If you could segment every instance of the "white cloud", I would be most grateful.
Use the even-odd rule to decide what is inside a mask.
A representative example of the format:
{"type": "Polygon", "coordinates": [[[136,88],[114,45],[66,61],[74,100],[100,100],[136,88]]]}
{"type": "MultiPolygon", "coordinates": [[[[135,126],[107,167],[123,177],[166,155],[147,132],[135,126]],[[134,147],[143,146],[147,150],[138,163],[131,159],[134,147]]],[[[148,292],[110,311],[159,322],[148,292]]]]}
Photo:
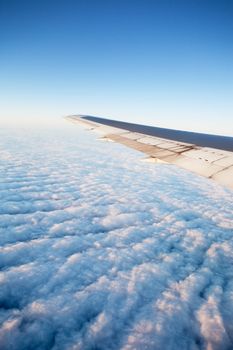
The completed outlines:
{"type": "Polygon", "coordinates": [[[13,130],[8,134],[1,130],[0,149],[3,155],[0,159],[0,213],[0,305],[0,348],[4,350],[42,349],[163,349],[199,349],[228,350],[233,347],[233,274],[232,270],[233,254],[233,193],[212,182],[174,167],[139,162],[141,155],[119,145],[96,142],[92,134],[84,133],[74,126],[64,124],[64,129],[37,131],[13,130]]]}

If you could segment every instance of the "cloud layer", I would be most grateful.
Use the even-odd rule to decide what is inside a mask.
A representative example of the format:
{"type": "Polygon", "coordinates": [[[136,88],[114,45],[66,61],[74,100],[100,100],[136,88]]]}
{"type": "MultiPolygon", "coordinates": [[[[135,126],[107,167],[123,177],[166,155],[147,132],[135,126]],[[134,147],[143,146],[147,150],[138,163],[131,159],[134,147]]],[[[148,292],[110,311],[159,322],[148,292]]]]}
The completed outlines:
{"type": "Polygon", "coordinates": [[[0,310],[0,348],[4,350],[33,349],[73,350],[106,349],[161,349],[165,350],[198,349],[228,350],[233,348],[233,193],[212,182],[172,166],[158,165],[140,162],[141,155],[116,144],[97,142],[92,134],[86,133],[74,126],[64,124],[64,128],[46,131],[22,130],[1,131],[0,140],[0,310]]]}

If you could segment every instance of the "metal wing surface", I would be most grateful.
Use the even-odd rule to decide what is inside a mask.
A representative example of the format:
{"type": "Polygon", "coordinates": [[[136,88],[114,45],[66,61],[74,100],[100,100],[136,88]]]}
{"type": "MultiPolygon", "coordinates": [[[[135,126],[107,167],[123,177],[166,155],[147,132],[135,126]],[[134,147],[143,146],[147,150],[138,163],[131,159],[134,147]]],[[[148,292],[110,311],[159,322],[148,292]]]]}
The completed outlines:
{"type": "Polygon", "coordinates": [[[233,137],[228,137],[198,133],[154,127],[135,124],[85,115],[74,115],[66,117],[68,120],[82,125],[87,128],[95,131],[101,134],[104,139],[113,141],[134,149],[148,155],[148,160],[158,162],[170,163],[208,178],[214,180],[227,187],[233,189],[233,137]]]}

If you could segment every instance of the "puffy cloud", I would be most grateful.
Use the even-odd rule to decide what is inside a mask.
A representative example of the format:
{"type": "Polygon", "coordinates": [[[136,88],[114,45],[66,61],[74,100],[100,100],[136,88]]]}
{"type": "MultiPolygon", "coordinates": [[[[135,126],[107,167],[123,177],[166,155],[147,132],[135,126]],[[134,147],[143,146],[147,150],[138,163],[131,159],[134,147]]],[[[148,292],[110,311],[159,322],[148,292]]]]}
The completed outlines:
{"type": "Polygon", "coordinates": [[[0,348],[4,350],[43,349],[63,350],[92,349],[189,349],[228,350],[233,347],[233,193],[212,182],[172,166],[139,162],[142,155],[116,144],[97,142],[94,136],[65,123],[62,129],[38,131],[16,130],[9,133],[2,129],[0,140],[0,246],[0,324],[0,348]]]}

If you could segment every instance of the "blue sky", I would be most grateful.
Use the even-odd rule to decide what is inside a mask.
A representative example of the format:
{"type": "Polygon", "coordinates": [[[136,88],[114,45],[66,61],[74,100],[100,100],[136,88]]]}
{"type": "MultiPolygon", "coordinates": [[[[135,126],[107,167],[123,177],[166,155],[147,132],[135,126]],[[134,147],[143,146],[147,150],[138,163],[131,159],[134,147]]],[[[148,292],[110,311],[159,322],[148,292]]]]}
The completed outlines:
{"type": "Polygon", "coordinates": [[[43,120],[51,121],[64,115],[79,113],[103,116],[129,121],[173,128],[215,133],[233,135],[233,11],[233,1],[226,0],[152,1],[147,0],[135,1],[101,1],[24,1],[0,0],[0,40],[1,44],[0,67],[0,92],[2,101],[0,108],[0,120],[9,123],[21,122],[27,120],[35,122],[43,120]]]}

